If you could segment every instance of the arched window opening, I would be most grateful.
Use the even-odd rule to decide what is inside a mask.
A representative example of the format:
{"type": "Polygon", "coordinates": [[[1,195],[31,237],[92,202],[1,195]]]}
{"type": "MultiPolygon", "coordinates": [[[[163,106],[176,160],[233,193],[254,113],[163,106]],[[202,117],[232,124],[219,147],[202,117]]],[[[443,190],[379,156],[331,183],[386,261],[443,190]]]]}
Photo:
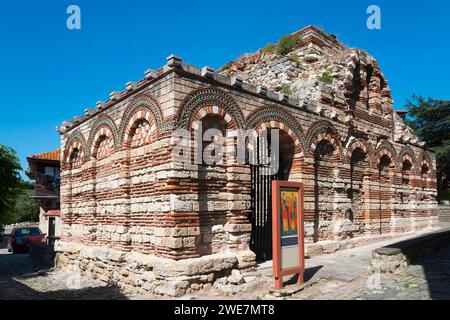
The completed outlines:
{"type": "MultiPolygon", "coordinates": [[[[225,151],[227,122],[224,117],[217,114],[207,114],[201,121],[201,136],[196,138],[202,139],[201,147],[202,162],[197,166],[198,170],[198,187],[199,225],[202,230],[202,234],[198,238],[198,243],[197,250],[200,255],[210,254],[219,252],[223,246],[223,242],[224,233],[213,231],[214,226],[227,224],[227,206],[223,204],[227,201],[223,197],[224,191],[227,190],[227,173],[225,167],[226,163],[216,158],[216,149],[209,146],[214,141],[203,141],[203,137],[208,130],[213,129],[219,130],[223,138],[222,143],[222,160],[226,157],[225,151]],[[212,212],[211,208],[213,202],[216,206],[212,212]],[[210,159],[205,158],[205,154],[209,157],[214,157],[210,159]]],[[[220,142],[214,136],[216,142],[220,142]]]]}
{"type": "Polygon", "coordinates": [[[333,187],[329,185],[329,181],[333,176],[333,170],[335,167],[333,163],[333,156],[335,149],[333,145],[327,140],[322,140],[317,145],[314,156],[314,173],[315,181],[314,186],[315,204],[314,227],[314,241],[317,241],[323,237],[319,232],[320,221],[332,221],[334,191],[333,187]]]}
{"type": "Polygon", "coordinates": [[[352,223],[354,220],[354,214],[352,209],[351,208],[347,208],[345,211],[345,213],[344,218],[351,221],[352,223]]]}
{"type": "Polygon", "coordinates": [[[411,176],[412,165],[410,161],[409,160],[405,160],[403,163],[402,170],[402,181],[403,185],[409,185],[410,183],[410,174],[411,176]]]}
{"type": "Polygon", "coordinates": [[[317,145],[315,156],[315,160],[316,162],[325,161],[329,159],[333,154],[334,148],[332,144],[329,141],[323,140],[317,145]]]}
{"type": "Polygon", "coordinates": [[[80,164],[81,162],[81,154],[80,149],[76,148],[74,148],[71,152],[69,158],[69,163],[71,168],[80,164]]]}
{"type": "Polygon", "coordinates": [[[429,167],[425,164],[424,164],[421,169],[421,175],[422,179],[427,179],[428,177],[429,171],[429,167]]]}
{"type": "Polygon", "coordinates": [[[371,88],[372,77],[373,75],[374,69],[372,65],[368,65],[367,67],[366,65],[366,84],[367,102],[366,100],[367,105],[367,109],[371,108],[370,107],[370,100],[372,97],[372,93],[373,95],[371,88]]]}
{"type": "Polygon", "coordinates": [[[363,89],[361,85],[361,63],[357,60],[353,73],[353,77],[352,81],[351,92],[348,101],[350,110],[354,110],[356,108],[356,104],[360,97],[361,91],[363,89]]]}
{"type": "Polygon", "coordinates": [[[428,166],[427,164],[423,164],[421,168],[421,181],[422,189],[424,189],[428,188],[428,179],[430,171],[428,166]]]}
{"type": "Polygon", "coordinates": [[[400,202],[401,204],[408,203],[410,200],[411,194],[410,190],[408,190],[411,183],[412,163],[408,160],[404,160],[402,166],[402,180],[403,190],[399,193],[400,197],[400,202]]]}
{"type": "Polygon", "coordinates": [[[295,150],[295,145],[292,137],[288,135],[285,131],[280,130],[279,139],[280,139],[279,146],[279,169],[276,177],[280,180],[288,180],[291,172],[295,150]]]}
{"type": "Polygon", "coordinates": [[[394,167],[395,163],[390,156],[385,154],[380,158],[379,167],[379,199],[380,205],[379,228],[380,234],[382,234],[390,231],[390,219],[393,217],[395,210],[393,207],[392,202],[395,197],[394,191],[393,189],[395,173],[394,167]]]}
{"type": "Polygon", "coordinates": [[[366,160],[366,153],[361,149],[357,147],[352,154],[350,161],[350,188],[348,191],[348,197],[352,200],[360,199],[362,191],[364,176],[364,172],[368,164],[366,160]]]}
{"type": "Polygon", "coordinates": [[[146,119],[140,119],[132,126],[130,134],[131,138],[131,148],[137,148],[149,143],[150,141],[152,129],[150,124],[149,123],[146,119]]]}
{"type": "MultiPolygon", "coordinates": [[[[224,160],[225,154],[225,149],[224,147],[226,135],[227,122],[224,118],[216,114],[207,114],[202,120],[202,155],[206,148],[214,141],[204,141],[203,138],[205,134],[208,130],[214,129],[219,131],[223,137],[222,144],[223,142],[222,155],[224,160]]],[[[216,149],[214,148],[211,150],[207,150],[207,154],[214,158],[216,155],[216,149]]],[[[206,165],[205,159],[203,155],[202,160],[202,164],[206,165]]]]}
{"type": "Polygon", "coordinates": [[[113,139],[112,139],[105,135],[102,135],[97,141],[94,150],[94,157],[98,160],[104,159],[105,158],[109,156],[113,147],[113,139]]]}
{"type": "MultiPolygon", "coordinates": [[[[278,145],[278,170],[275,174],[273,178],[277,180],[289,180],[291,172],[295,150],[295,144],[291,136],[283,130],[275,129],[278,130],[278,137],[279,138],[278,145]]],[[[264,153],[263,156],[267,156],[271,155],[273,150],[272,145],[272,129],[266,130],[267,134],[267,139],[268,147],[264,148],[259,151],[264,153]],[[265,154],[267,151],[270,154],[265,154]]]]}
{"type": "MultiPolygon", "coordinates": [[[[379,169],[380,176],[389,179],[389,176],[390,168],[392,164],[392,162],[389,156],[385,155],[383,155],[380,160],[379,169]]],[[[384,181],[381,181],[387,183],[390,181],[388,180],[384,181]]]]}

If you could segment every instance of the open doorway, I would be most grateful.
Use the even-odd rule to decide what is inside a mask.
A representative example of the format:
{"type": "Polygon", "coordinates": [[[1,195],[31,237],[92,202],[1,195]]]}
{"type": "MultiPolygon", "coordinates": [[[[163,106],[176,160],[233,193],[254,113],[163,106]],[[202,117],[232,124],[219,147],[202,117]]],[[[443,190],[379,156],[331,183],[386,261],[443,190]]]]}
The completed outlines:
{"type": "MultiPolygon", "coordinates": [[[[277,173],[273,175],[265,175],[260,173],[267,171],[267,165],[259,163],[251,166],[252,192],[252,233],[250,245],[252,250],[256,255],[256,260],[259,262],[267,261],[272,259],[272,190],[271,185],[273,180],[281,180],[288,181],[291,172],[295,149],[295,145],[293,139],[285,132],[279,129],[279,167],[277,173]]],[[[272,153],[271,142],[271,132],[270,128],[267,132],[268,151],[272,153]]],[[[261,152],[259,143],[258,145],[258,154],[261,152]]]]}

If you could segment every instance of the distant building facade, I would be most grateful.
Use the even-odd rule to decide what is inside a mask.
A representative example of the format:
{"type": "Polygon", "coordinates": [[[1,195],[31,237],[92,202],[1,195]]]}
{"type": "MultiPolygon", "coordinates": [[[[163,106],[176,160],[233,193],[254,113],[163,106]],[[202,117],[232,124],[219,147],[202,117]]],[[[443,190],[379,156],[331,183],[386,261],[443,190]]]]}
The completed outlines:
{"type": "Polygon", "coordinates": [[[29,166],[29,174],[35,181],[35,193],[33,197],[38,203],[40,208],[39,221],[39,226],[42,232],[46,234],[49,238],[59,236],[61,223],[60,212],[60,148],[52,151],[27,157],[27,159],[29,166]]]}
{"type": "MultiPolygon", "coordinates": [[[[116,285],[131,286],[158,294],[179,295],[199,288],[237,269],[253,267],[257,261],[271,260],[271,237],[270,180],[279,179],[304,183],[305,238],[308,252],[327,253],[324,240],[334,241],[336,248],[350,246],[353,239],[406,233],[437,227],[435,155],[429,152],[394,111],[387,81],[375,60],[359,50],[346,48],[313,26],[297,32],[303,37],[296,51],[297,58],[275,57],[269,62],[259,62],[268,54],[262,50],[237,63],[236,75],[213,71],[210,67],[198,68],[183,62],[177,55],[168,57],[166,65],[157,71],[148,70],[143,80],[126,84],[126,90],[111,93],[110,99],[59,127],[62,154],[61,193],[62,231],[57,246],[59,266],[77,265],[85,272],[116,285]],[[274,176],[262,178],[259,174],[262,165],[243,164],[231,161],[219,165],[179,163],[173,160],[173,132],[184,128],[194,137],[201,126],[202,130],[213,128],[223,132],[243,129],[254,129],[258,132],[280,130],[280,169],[274,176]],[[302,96],[293,97],[268,86],[293,74],[301,80],[297,85],[302,96]],[[332,77],[331,84],[301,77],[306,67],[326,78],[332,77]],[[327,77],[322,73],[320,60],[334,58],[327,77]],[[245,76],[245,68],[259,76],[273,77],[260,83],[245,76]],[[253,67],[259,63],[270,69],[262,73],[253,67]]],[[[237,145],[232,135],[226,136],[227,150],[237,145]]]]}

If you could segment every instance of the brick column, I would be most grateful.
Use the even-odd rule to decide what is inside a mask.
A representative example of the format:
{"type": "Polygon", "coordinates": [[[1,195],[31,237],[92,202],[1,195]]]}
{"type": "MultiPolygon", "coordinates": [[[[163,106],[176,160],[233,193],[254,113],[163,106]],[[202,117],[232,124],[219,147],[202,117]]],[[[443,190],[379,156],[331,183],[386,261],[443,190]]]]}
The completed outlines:
{"type": "Polygon", "coordinates": [[[226,151],[227,155],[226,160],[226,170],[227,182],[226,187],[228,207],[227,214],[227,222],[224,229],[228,234],[227,238],[229,248],[233,250],[245,250],[249,248],[251,233],[251,225],[250,221],[251,209],[251,177],[249,165],[242,165],[237,162],[236,155],[236,143],[235,138],[230,136],[226,138],[226,151]]]}

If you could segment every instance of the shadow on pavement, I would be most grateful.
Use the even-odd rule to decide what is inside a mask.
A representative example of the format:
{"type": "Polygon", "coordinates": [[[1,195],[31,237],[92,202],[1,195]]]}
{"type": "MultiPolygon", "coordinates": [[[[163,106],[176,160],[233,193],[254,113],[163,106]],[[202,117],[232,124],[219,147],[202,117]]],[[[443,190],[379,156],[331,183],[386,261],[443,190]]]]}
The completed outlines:
{"type": "Polygon", "coordinates": [[[424,276],[427,283],[430,298],[434,300],[450,300],[450,229],[445,228],[423,235],[402,241],[377,249],[377,253],[381,253],[382,255],[394,257],[400,254],[405,256],[411,266],[420,266],[421,270],[417,268],[408,269],[408,274],[415,278],[421,278],[424,276]]]}
{"type": "Polygon", "coordinates": [[[449,246],[436,252],[434,255],[427,257],[423,257],[412,261],[412,265],[419,265],[422,267],[427,283],[431,300],[450,300],[450,244],[449,246]]]}
{"type": "Polygon", "coordinates": [[[98,287],[94,287],[79,289],[72,289],[60,290],[45,292],[35,290],[12,278],[9,278],[7,283],[2,282],[0,289],[0,300],[127,300],[126,296],[121,293],[119,288],[112,286],[98,287]]]}
{"type": "Polygon", "coordinates": [[[304,277],[304,281],[306,282],[312,279],[313,277],[319,270],[323,268],[323,266],[321,265],[319,266],[318,266],[307,268],[305,270],[304,277]]]}
{"type": "Polygon", "coordinates": [[[0,245],[0,279],[6,276],[11,277],[16,277],[36,272],[42,270],[50,269],[48,266],[44,266],[33,261],[28,253],[24,253],[16,254],[8,253],[6,247],[6,243],[4,240],[0,245]]]}
{"type": "MultiPolygon", "coordinates": [[[[304,274],[304,283],[305,283],[312,279],[315,274],[323,267],[321,264],[320,266],[310,267],[311,268],[306,268],[304,274]]],[[[288,280],[284,282],[284,285],[292,285],[297,283],[298,278],[298,274],[297,274],[293,276],[288,280]]]]}
{"type": "Polygon", "coordinates": [[[22,254],[16,254],[8,253],[6,249],[6,243],[5,239],[0,245],[0,300],[123,300],[128,299],[121,292],[119,288],[113,286],[91,287],[79,289],[72,289],[49,291],[44,291],[52,288],[51,280],[45,278],[48,272],[53,270],[44,264],[37,263],[35,259],[32,259],[28,253],[22,254]],[[36,290],[21,282],[21,280],[28,282],[29,281],[43,287],[41,291],[36,290]]]}

